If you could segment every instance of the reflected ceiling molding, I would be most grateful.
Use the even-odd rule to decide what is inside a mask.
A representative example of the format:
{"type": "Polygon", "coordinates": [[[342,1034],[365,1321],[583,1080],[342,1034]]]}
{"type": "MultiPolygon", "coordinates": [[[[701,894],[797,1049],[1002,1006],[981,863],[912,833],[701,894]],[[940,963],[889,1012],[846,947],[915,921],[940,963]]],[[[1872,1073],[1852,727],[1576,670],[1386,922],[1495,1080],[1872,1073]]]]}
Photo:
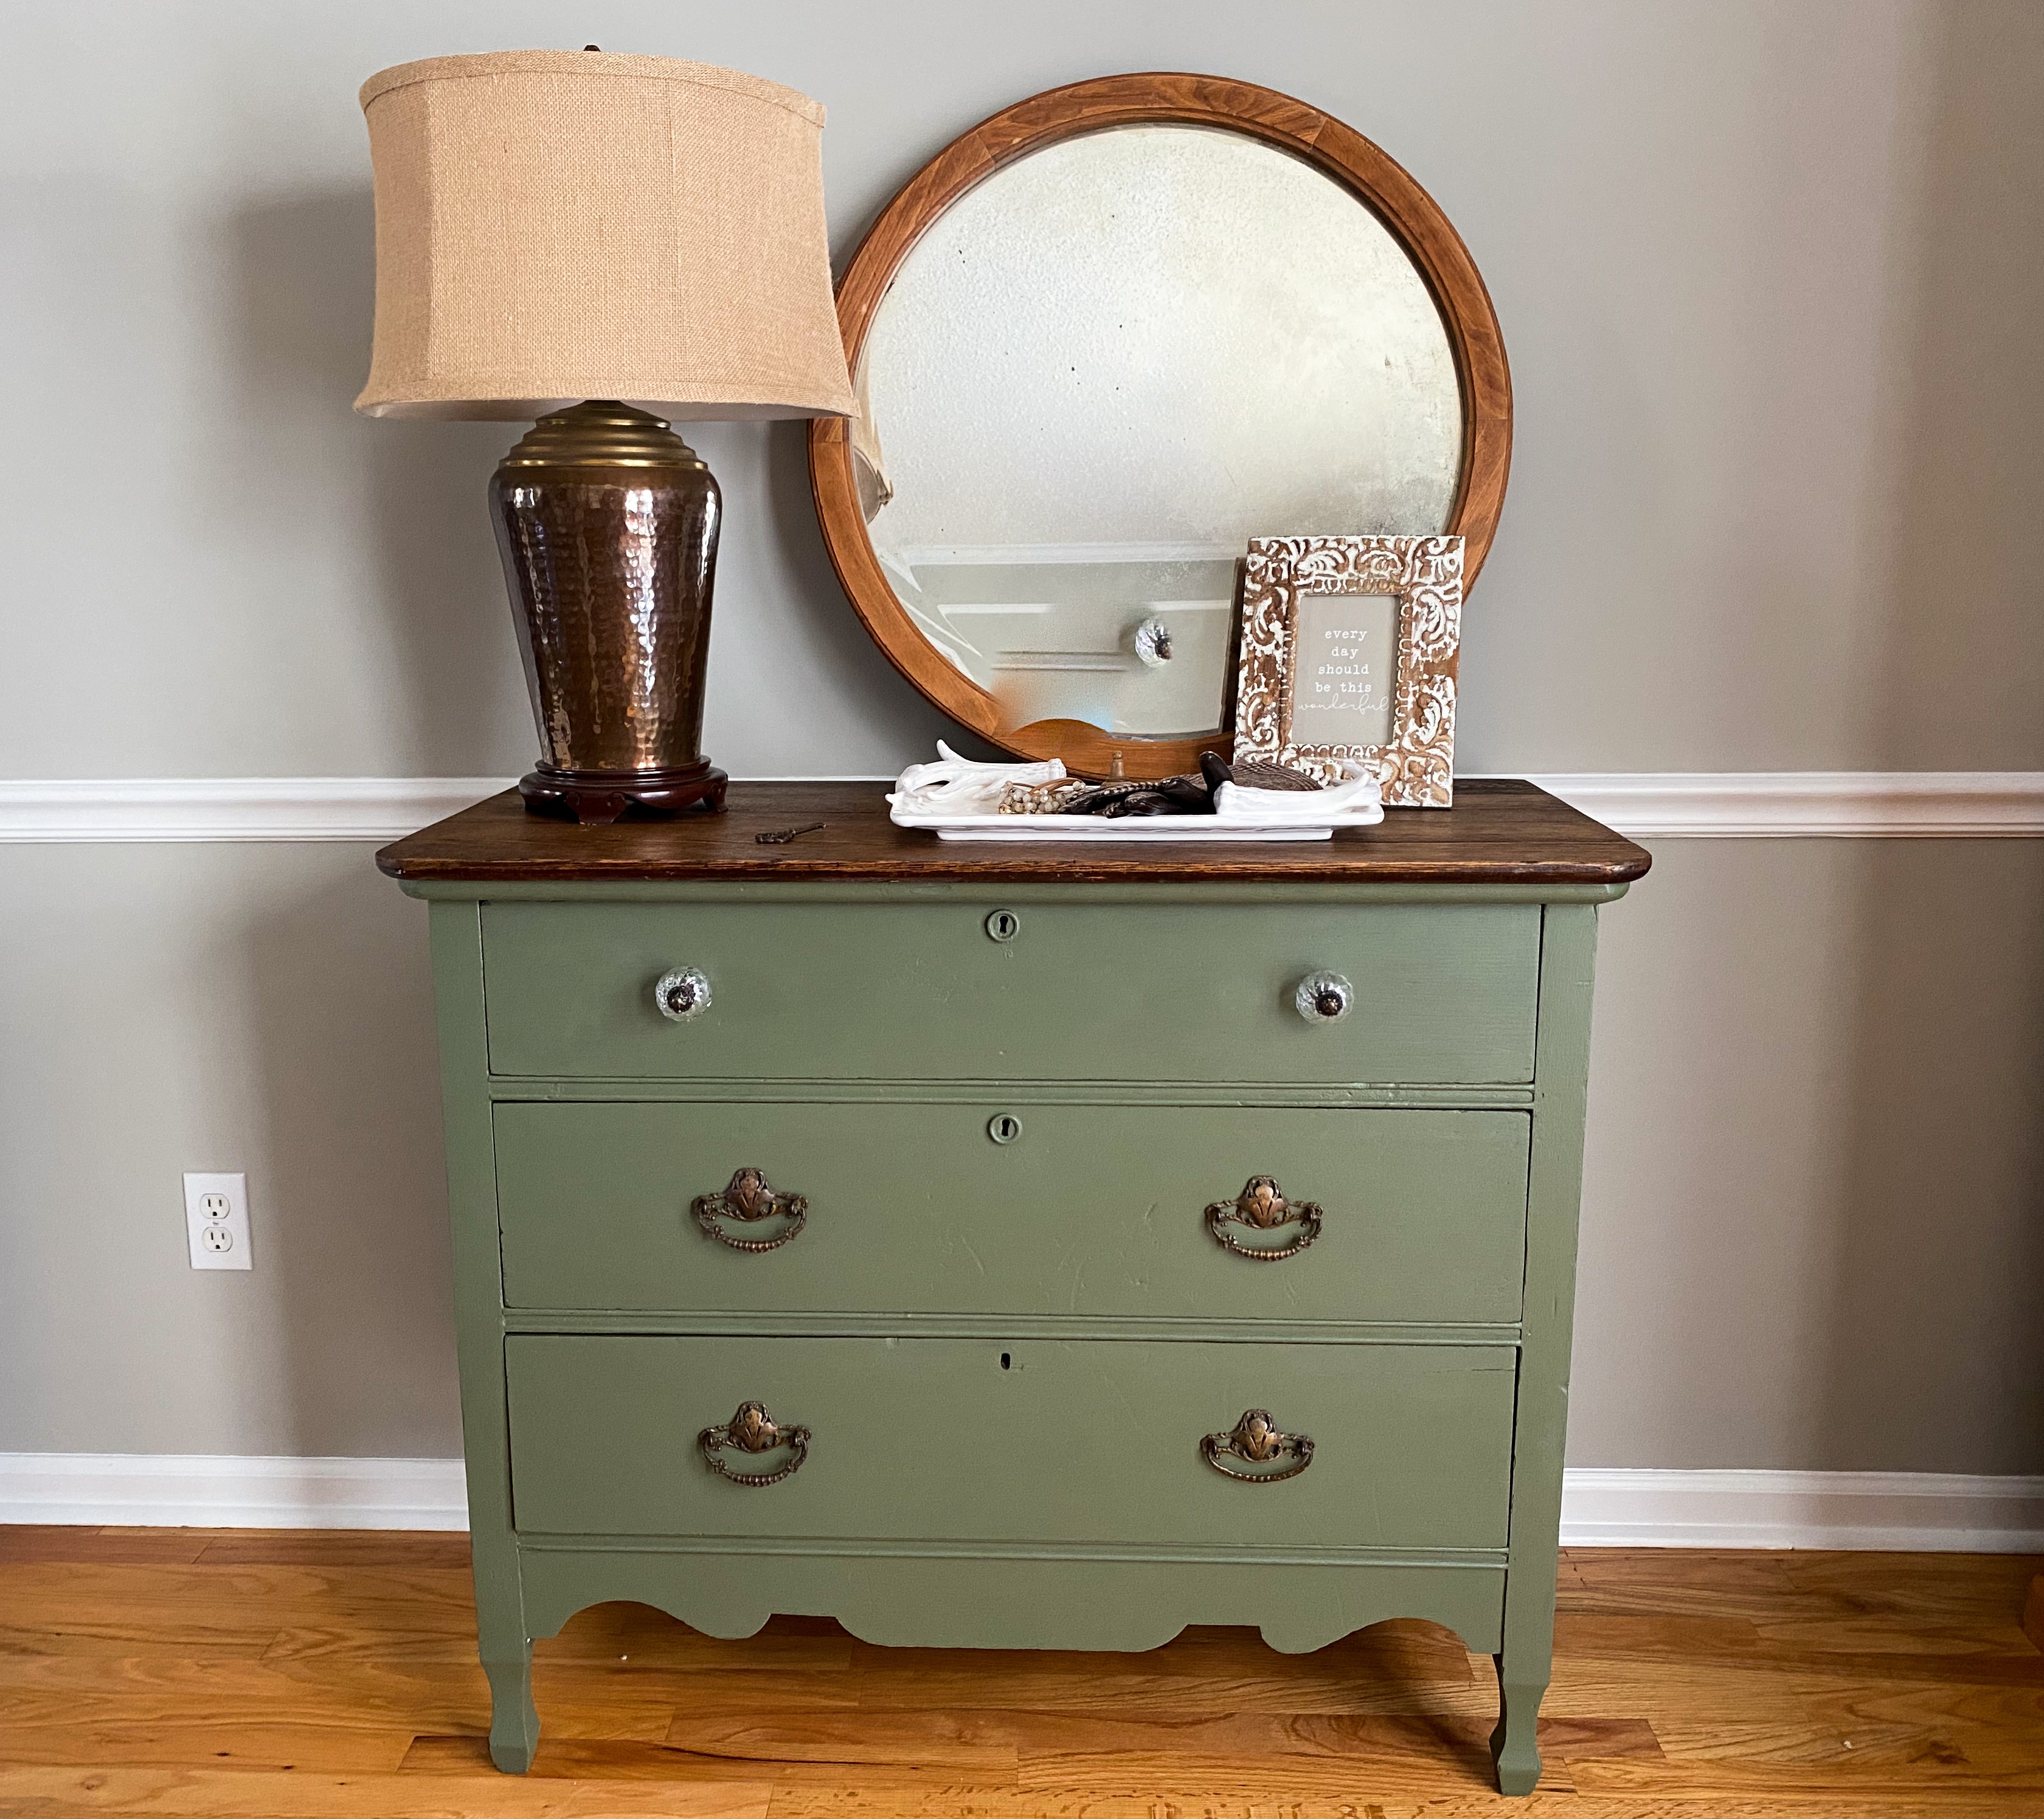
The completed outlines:
{"type": "Polygon", "coordinates": [[[913,569],[929,566],[954,567],[1031,566],[1039,564],[1124,564],[1219,561],[1232,563],[1243,555],[1243,548],[1232,544],[1201,542],[1047,542],[900,546],[893,554],[913,569]]]}

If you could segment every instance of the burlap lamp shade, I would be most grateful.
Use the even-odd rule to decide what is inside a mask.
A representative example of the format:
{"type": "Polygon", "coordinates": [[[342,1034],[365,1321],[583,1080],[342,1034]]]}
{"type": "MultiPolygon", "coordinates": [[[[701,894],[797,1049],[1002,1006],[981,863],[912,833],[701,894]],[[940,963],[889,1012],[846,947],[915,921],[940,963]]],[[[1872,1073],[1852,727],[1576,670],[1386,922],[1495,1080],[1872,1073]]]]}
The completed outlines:
{"type": "Polygon", "coordinates": [[[855,408],[832,298],[820,171],[821,106],[762,79],[699,63],[590,50],[453,56],[401,65],[371,77],[361,90],[375,172],[377,282],[372,368],[355,408],[375,417],[540,419],[498,467],[490,498],[542,748],[538,768],[520,785],[529,809],[597,822],[723,804],[726,777],[699,752],[720,496],[705,464],[667,425],[669,421],[848,414],[855,408]]]}
{"type": "Polygon", "coordinates": [[[821,106],[792,90],[734,71],[665,58],[597,52],[524,51],[425,60],[381,71],[361,87],[375,170],[377,286],[372,369],[355,408],[371,416],[524,419],[592,397],[639,402],[672,420],[849,414],[854,402],[833,302],[820,168],[821,106]]]}

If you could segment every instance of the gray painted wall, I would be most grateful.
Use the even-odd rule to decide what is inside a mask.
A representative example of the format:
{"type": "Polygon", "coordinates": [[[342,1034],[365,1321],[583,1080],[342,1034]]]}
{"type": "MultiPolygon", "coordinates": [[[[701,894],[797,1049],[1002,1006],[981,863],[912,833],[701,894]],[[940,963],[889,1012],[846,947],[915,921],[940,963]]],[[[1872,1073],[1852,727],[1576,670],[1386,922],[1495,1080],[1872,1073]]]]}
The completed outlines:
{"type": "MultiPolygon", "coordinates": [[[[590,40],[747,67],[826,102],[825,170],[840,255],[901,181],[954,133],[1024,94],[1111,70],[1178,67],[1236,75],[1300,94],[1376,137],[1441,200],[1486,273],[1511,348],[1520,417],[1511,502],[1466,624],[1462,760],[1471,771],[2043,768],[2044,367],[2034,329],[2044,276],[2044,10],[2026,0],[1374,4],[966,6],[791,0],[756,8],[367,0],[342,8],[134,3],[10,10],[17,81],[0,125],[0,342],[13,353],[0,487],[9,509],[0,776],[510,774],[532,750],[481,492],[509,428],[362,423],[346,408],[366,369],[371,274],[367,161],[354,87],[385,63],[449,51],[590,40]]],[[[1581,1463],[2044,1470],[2044,1326],[2038,1324],[2041,849],[2032,843],[1675,843],[1604,925],[1573,1455],[1581,1463]]],[[[458,1447],[421,913],[373,874],[365,848],[0,848],[0,1449],[441,1453],[458,1447]],[[177,1175],[216,1167],[251,1175],[256,1270],[202,1276],[184,1264],[177,1175]]],[[[728,505],[707,744],[737,775],[892,771],[945,729],[867,644],[821,556],[794,425],[705,428],[728,505]]]]}

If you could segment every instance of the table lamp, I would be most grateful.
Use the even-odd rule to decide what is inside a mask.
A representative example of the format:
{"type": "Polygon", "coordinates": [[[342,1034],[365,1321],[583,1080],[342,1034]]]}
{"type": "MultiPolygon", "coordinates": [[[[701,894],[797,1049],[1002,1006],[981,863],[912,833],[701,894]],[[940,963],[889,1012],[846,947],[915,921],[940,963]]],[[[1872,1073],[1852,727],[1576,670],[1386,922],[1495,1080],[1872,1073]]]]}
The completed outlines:
{"type": "Polygon", "coordinates": [[[451,56],[402,64],[372,76],[361,89],[375,171],[377,283],[371,372],[355,408],[373,417],[539,420],[495,471],[490,497],[542,752],[521,787],[528,810],[596,822],[722,805],[727,778],[699,750],[720,495],[705,463],[667,425],[675,421],[847,415],[854,404],[832,298],[820,171],[821,106],[788,88],[712,65],[591,49],[451,56]]]}

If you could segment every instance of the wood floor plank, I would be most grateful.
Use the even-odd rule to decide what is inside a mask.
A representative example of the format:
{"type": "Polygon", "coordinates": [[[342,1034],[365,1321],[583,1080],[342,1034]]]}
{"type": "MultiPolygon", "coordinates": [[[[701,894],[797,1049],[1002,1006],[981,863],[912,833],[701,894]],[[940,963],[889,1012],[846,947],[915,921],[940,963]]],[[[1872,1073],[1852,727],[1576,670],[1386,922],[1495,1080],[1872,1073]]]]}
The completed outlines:
{"type": "Polygon", "coordinates": [[[863,1709],[833,1713],[796,1713],[768,1709],[748,1714],[704,1715],[692,1710],[676,1713],[663,1740],[701,1756],[764,1763],[900,1763],[916,1767],[1004,1771],[1012,1779],[1018,1765],[1017,1725],[1009,1714],[936,1710],[879,1712],[863,1709]]]}
{"type": "Polygon", "coordinates": [[[0,1713],[0,1765],[155,1766],[175,1767],[199,1764],[338,1772],[378,1770],[395,1772],[411,1742],[410,1731],[330,1724],[304,1726],[196,1713],[149,1719],[25,1721],[0,1713]]]}
{"type": "Polygon", "coordinates": [[[71,1816],[162,1815],[164,1819],[271,1819],[281,1813],[302,1819],[605,1819],[605,1815],[659,1815],[677,1819],[766,1819],[774,1790],[770,1783],[728,1780],[646,1787],[501,1777],[489,1772],[463,1776],[363,1775],[66,1768],[0,1770],[0,1812],[12,1819],[71,1819],[71,1816]]]}
{"type": "Polygon", "coordinates": [[[73,1562],[124,1560],[152,1563],[183,1563],[194,1561],[216,1536],[215,1531],[167,1529],[108,1530],[97,1526],[0,1525],[0,1564],[17,1561],[73,1562]]]}
{"type": "MultiPolygon", "coordinates": [[[[387,1532],[325,1530],[313,1531],[213,1531],[195,1559],[205,1565],[280,1565],[388,1567],[391,1558],[387,1532]]],[[[472,1563],[470,1542],[466,1532],[408,1535],[407,1563],[412,1568],[440,1569],[467,1574],[472,1563]]]]}

